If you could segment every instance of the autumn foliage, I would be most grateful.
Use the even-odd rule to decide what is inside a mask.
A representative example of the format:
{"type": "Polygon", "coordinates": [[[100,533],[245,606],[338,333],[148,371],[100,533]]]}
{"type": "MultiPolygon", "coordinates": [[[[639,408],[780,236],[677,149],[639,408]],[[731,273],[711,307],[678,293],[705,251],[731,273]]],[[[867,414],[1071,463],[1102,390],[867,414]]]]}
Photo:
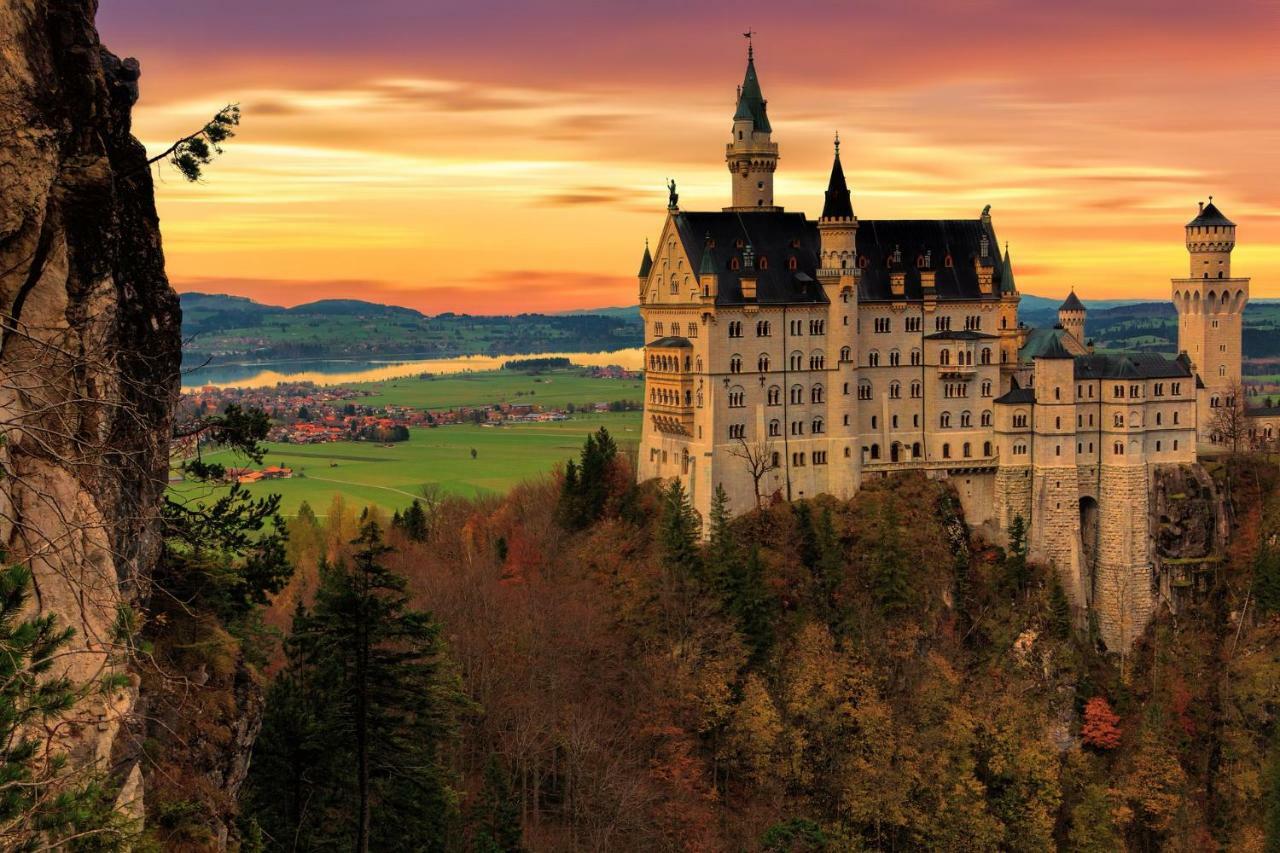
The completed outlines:
{"type": "MultiPolygon", "coordinates": [[[[1232,849],[1263,849],[1271,796],[1280,827],[1280,794],[1269,794],[1273,708],[1280,707],[1280,629],[1253,607],[1243,627],[1227,618],[1249,594],[1254,552],[1233,555],[1217,595],[1158,618],[1121,670],[1085,629],[1073,626],[1049,569],[970,535],[949,485],[915,475],[867,482],[854,499],[714,507],[706,519],[693,515],[684,495],[657,481],[635,484],[625,455],[598,438],[565,474],[524,484],[503,497],[445,498],[433,507],[426,542],[394,533],[388,567],[407,578],[414,605],[437,618],[475,713],[464,721],[452,756],[464,821],[488,808],[494,766],[502,769],[527,850],[1156,850],[1184,838],[1232,849]]],[[[1269,515],[1270,485],[1234,490],[1255,509],[1251,525],[1280,531],[1269,515]]],[[[331,537],[300,530],[297,541],[323,553],[331,537]]],[[[332,524],[350,526],[349,509],[329,514],[332,524]]]]}
{"type": "Polygon", "coordinates": [[[1114,713],[1106,698],[1098,696],[1090,699],[1086,702],[1083,712],[1083,722],[1081,728],[1081,739],[1086,746],[1099,750],[1112,750],[1120,745],[1122,732],[1119,727],[1120,717],[1114,713]]]}

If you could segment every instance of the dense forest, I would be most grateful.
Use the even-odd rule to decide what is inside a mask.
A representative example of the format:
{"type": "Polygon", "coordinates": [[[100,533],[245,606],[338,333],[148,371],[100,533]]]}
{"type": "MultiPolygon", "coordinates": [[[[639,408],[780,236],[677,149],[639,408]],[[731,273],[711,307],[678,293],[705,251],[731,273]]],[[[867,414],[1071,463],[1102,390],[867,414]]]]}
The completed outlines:
{"type": "Polygon", "coordinates": [[[1107,655],[1046,568],[1028,562],[1020,535],[1005,550],[972,538],[948,485],[913,475],[871,482],[853,499],[779,503],[731,520],[720,501],[709,519],[707,543],[679,486],[634,482],[629,463],[601,433],[558,475],[482,500],[430,497],[390,520],[337,500],[319,518],[307,508],[288,525],[286,555],[295,573],[250,630],[236,629],[267,688],[264,722],[239,807],[238,828],[247,849],[349,849],[364,813],[377,850],[1206,850],[1274,850],[1280,841],[1280,754],[1274,717],[1280,693],[1280,551],[1280,479],[1273,465],[1240,458],[1215,466],[1213,474],[1230,500],[1234,545],[1202,591],[1176,615],[1164,611],[1128,656],[1107,655]],[[371,751],[360,759],[354,734],[361,719],[371,751]],[[365,688],[352,687],[359,659],[369,668],[365,688]]]}

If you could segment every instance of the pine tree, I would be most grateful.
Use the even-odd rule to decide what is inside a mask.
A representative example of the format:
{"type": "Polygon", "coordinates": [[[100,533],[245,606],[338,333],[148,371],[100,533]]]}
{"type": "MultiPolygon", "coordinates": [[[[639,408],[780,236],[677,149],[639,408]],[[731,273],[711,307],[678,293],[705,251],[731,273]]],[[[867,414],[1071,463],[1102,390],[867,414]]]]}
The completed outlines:
{"type": "Polygon", "coordinates": [[[519,853],[523,850],[522,839],[521,808],[518,798],[512,792],[507,772],[496,756],[490,758],[485,770],[484,783],[477,806],[472,814],[473,839],[472,850],[476,853],[519,853]]]}
{"type": "Polygon", "coordinates": [[[249,804],[268,838],[298,840],[299,849],[353,848],[359,853],[370,850],[447,850],[454,842],[457,805],[441,750],[454,733],[456,714],[467,705],[445,654],[438,624],[426,613],[407,608],[406,579],[387,570],[381,560],[388,551],[376,522],[368,519],[361,528],[353,565],[324,565],[313,610],[298,609],[288,646],[289,664],[268,709],[258,750],[268,758],[251,769],[249,804]],[[274,796],[286,801],[280,809],[265,806],[274,796]]]}
{"type": "Polygon", "coordinates": [[[701,576],[701,562],[697,548],[698,520],[689,502],[688,497],[679,479],[675,479],[664,493],[659,535],[663,566],[684,580],[701,576]]]}
{"type": "Polygon", "coordinates": [[[899,538],[901,533],[885,507],[882,511],[882,522],[880,526],[880,541],[875,553],[871,571],[872,594],[882,615],[893,616],[909,608],[912,602],[912,591],[909,581],[907,559],[899,538]]]}
{"type": "Polygon", "coordinates": [[[721,485],[717,484],[712,500],[709,517],[709,538],[705,559],[705,577],[707,585],[714,593],[722,598],[726,595],[729,578],[737,572],[742,557],[740,548],[730,528],[730,519],[727,506],[727,495],[721,485]]]}
{"type": "Polygon", "coordinates": [[[1259,548],[1254,561],[1254,584],[1253,589],[1258,609],[1265,613],[1274,613],[1280,610],[1280,551],[1264,543],[1259,548]]]}
{"type": "Polygon", "coordinates": [[[758,546],[753,544],[745,561],[739,561],[736,567],[738,571],[729,578],[730,609],[737,622],[739,630],[751,648],[753,660],[758,663],[765,658],[774,640],[768,593],[765,586],[763,567],[758,546]]]}
{"type": "Polygon", "coordinates": [[[1272,744],[1263,782],[1263,795],[1265,848],[1266,853],[1280,853],[1280,729],[1272,737],[1272,744]]]}
{"type": "MultiPolygon", "coordinates": [[[[90,849],[98,850],[125,849],[127,845],[125,821],[111,810],[111,795],[96,778],[66,771],[66,756],[50,752],[47,726],[72,709],[93,685],[76,685],[64,675],[55,673],[55,663],[75,633],[70,627],[59,627],[54,614],[24,617],[31,588],[31,571],[25,566],[0,567],[0,849],[9,850],[90,849]]],[[[102,687],[119,686],[114,679],[102,687]]]]}
{"type": "Polygon", "coordinates": [[[1051,635],[1060,640],[1065,640],[1070,637],[1072,629],[1072,621],[1070,604],[1060,581],[1055,572],[1051,580],[1048,605],[1049,609],[1049,627],[1051,635]]]}
{"type": "Polygon", "coordinates": [[[601,427],[596,433],[587,436],[577,465],[571,460],[567,463],[561,491],[559,513],[561,524],[570,529],[582,529],[602,516],[607,504],[610,477],[617,451],[616,444],[605,428],[601,427]]]}
{"type": "Polygon", "coordinates": [[[844,571],[845,563],[842,547],[834,529],[830,508],[825,506],[814,523],[813,536],[814,557],[810,569],[813,580],[813,600],[815,609],[819,616],[834,630],[839,619],[837,594],[844,571]]]}
{"type": "Polygon", "coordinates": [[[577,529],[582,526],[580,510],[581,499],[580,494],[580,482],[577,463],[571,459],[566,463],[557,512],[558,519],[561,525],[568,529],[577,529]]]}
{"type": "Polygon", "coordinates": [[[1020,515],[1015,517],[1009,528],[1009,547],[1005,562],[1005,576],[1007,585],[1015,592],[1023,591],[1029,580],[1029,568],[1027,558],[1027,528],[1024,520],[1020,515]]]}
{"type": "Polygon", "coordinates": [[[425,542],[429,537],[428,522],[424,511],[419,501],[415,499],[410,506],[405,510],[402,521],[404,531],[411,540],[417,542],[425,542]]]}

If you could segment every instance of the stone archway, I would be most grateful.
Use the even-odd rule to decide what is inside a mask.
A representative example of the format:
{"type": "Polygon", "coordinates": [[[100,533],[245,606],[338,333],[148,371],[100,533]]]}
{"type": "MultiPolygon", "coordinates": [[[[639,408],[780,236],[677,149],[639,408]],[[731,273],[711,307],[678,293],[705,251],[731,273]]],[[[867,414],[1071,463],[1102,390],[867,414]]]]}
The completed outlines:
{"type": "Polygon", "coordinates": [[[1081,549],[1081,557],[1084,568],[1091,578],[1096,567],[1099,539],[1099,507],[1096,499],[1090,496],[1082,496],[1079,500],[1081,549]]]}

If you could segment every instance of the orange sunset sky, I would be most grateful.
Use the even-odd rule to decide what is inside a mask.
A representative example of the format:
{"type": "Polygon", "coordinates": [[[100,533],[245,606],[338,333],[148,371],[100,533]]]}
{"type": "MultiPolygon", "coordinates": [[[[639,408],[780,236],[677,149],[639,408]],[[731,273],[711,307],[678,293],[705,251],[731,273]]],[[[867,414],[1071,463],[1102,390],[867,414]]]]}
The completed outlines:
{"type": "Polygon", "coordinates": [[[975,216],[990,203],[998,236],[1010,244],[1021,291],[1052,296],[1168,298],[1169,278],[1187,272],[1181,228],[1208,194],[1240,227],[1234,272],[1253,277],[1254,297],[1280,297],[1280,2],[1250,2],[944,2],[442,2],[434,0],[226,0],[206,4],[102,0],[98,21],[105,45],[143,63],[135,132],[153,152],[196,128],[225,102],[241,103],[242,130],[197,186],[164,169],[157,190],[170,278],[179,290],[233,293],[285,306],[328,297],[354,297],[409,306],[428,312],[512,313],[635,304],[635,274],[646,237],[655,238],[665,216],[666,177],[677,179],[683,209],[717,209],[728,203],[729,177],[722,158],[746,55],[740,31],[754,27],[757,66],[782,157],[776,180],[777,203],[817,216],[838,129],[856,212],[864,218],[975,216]]]}

